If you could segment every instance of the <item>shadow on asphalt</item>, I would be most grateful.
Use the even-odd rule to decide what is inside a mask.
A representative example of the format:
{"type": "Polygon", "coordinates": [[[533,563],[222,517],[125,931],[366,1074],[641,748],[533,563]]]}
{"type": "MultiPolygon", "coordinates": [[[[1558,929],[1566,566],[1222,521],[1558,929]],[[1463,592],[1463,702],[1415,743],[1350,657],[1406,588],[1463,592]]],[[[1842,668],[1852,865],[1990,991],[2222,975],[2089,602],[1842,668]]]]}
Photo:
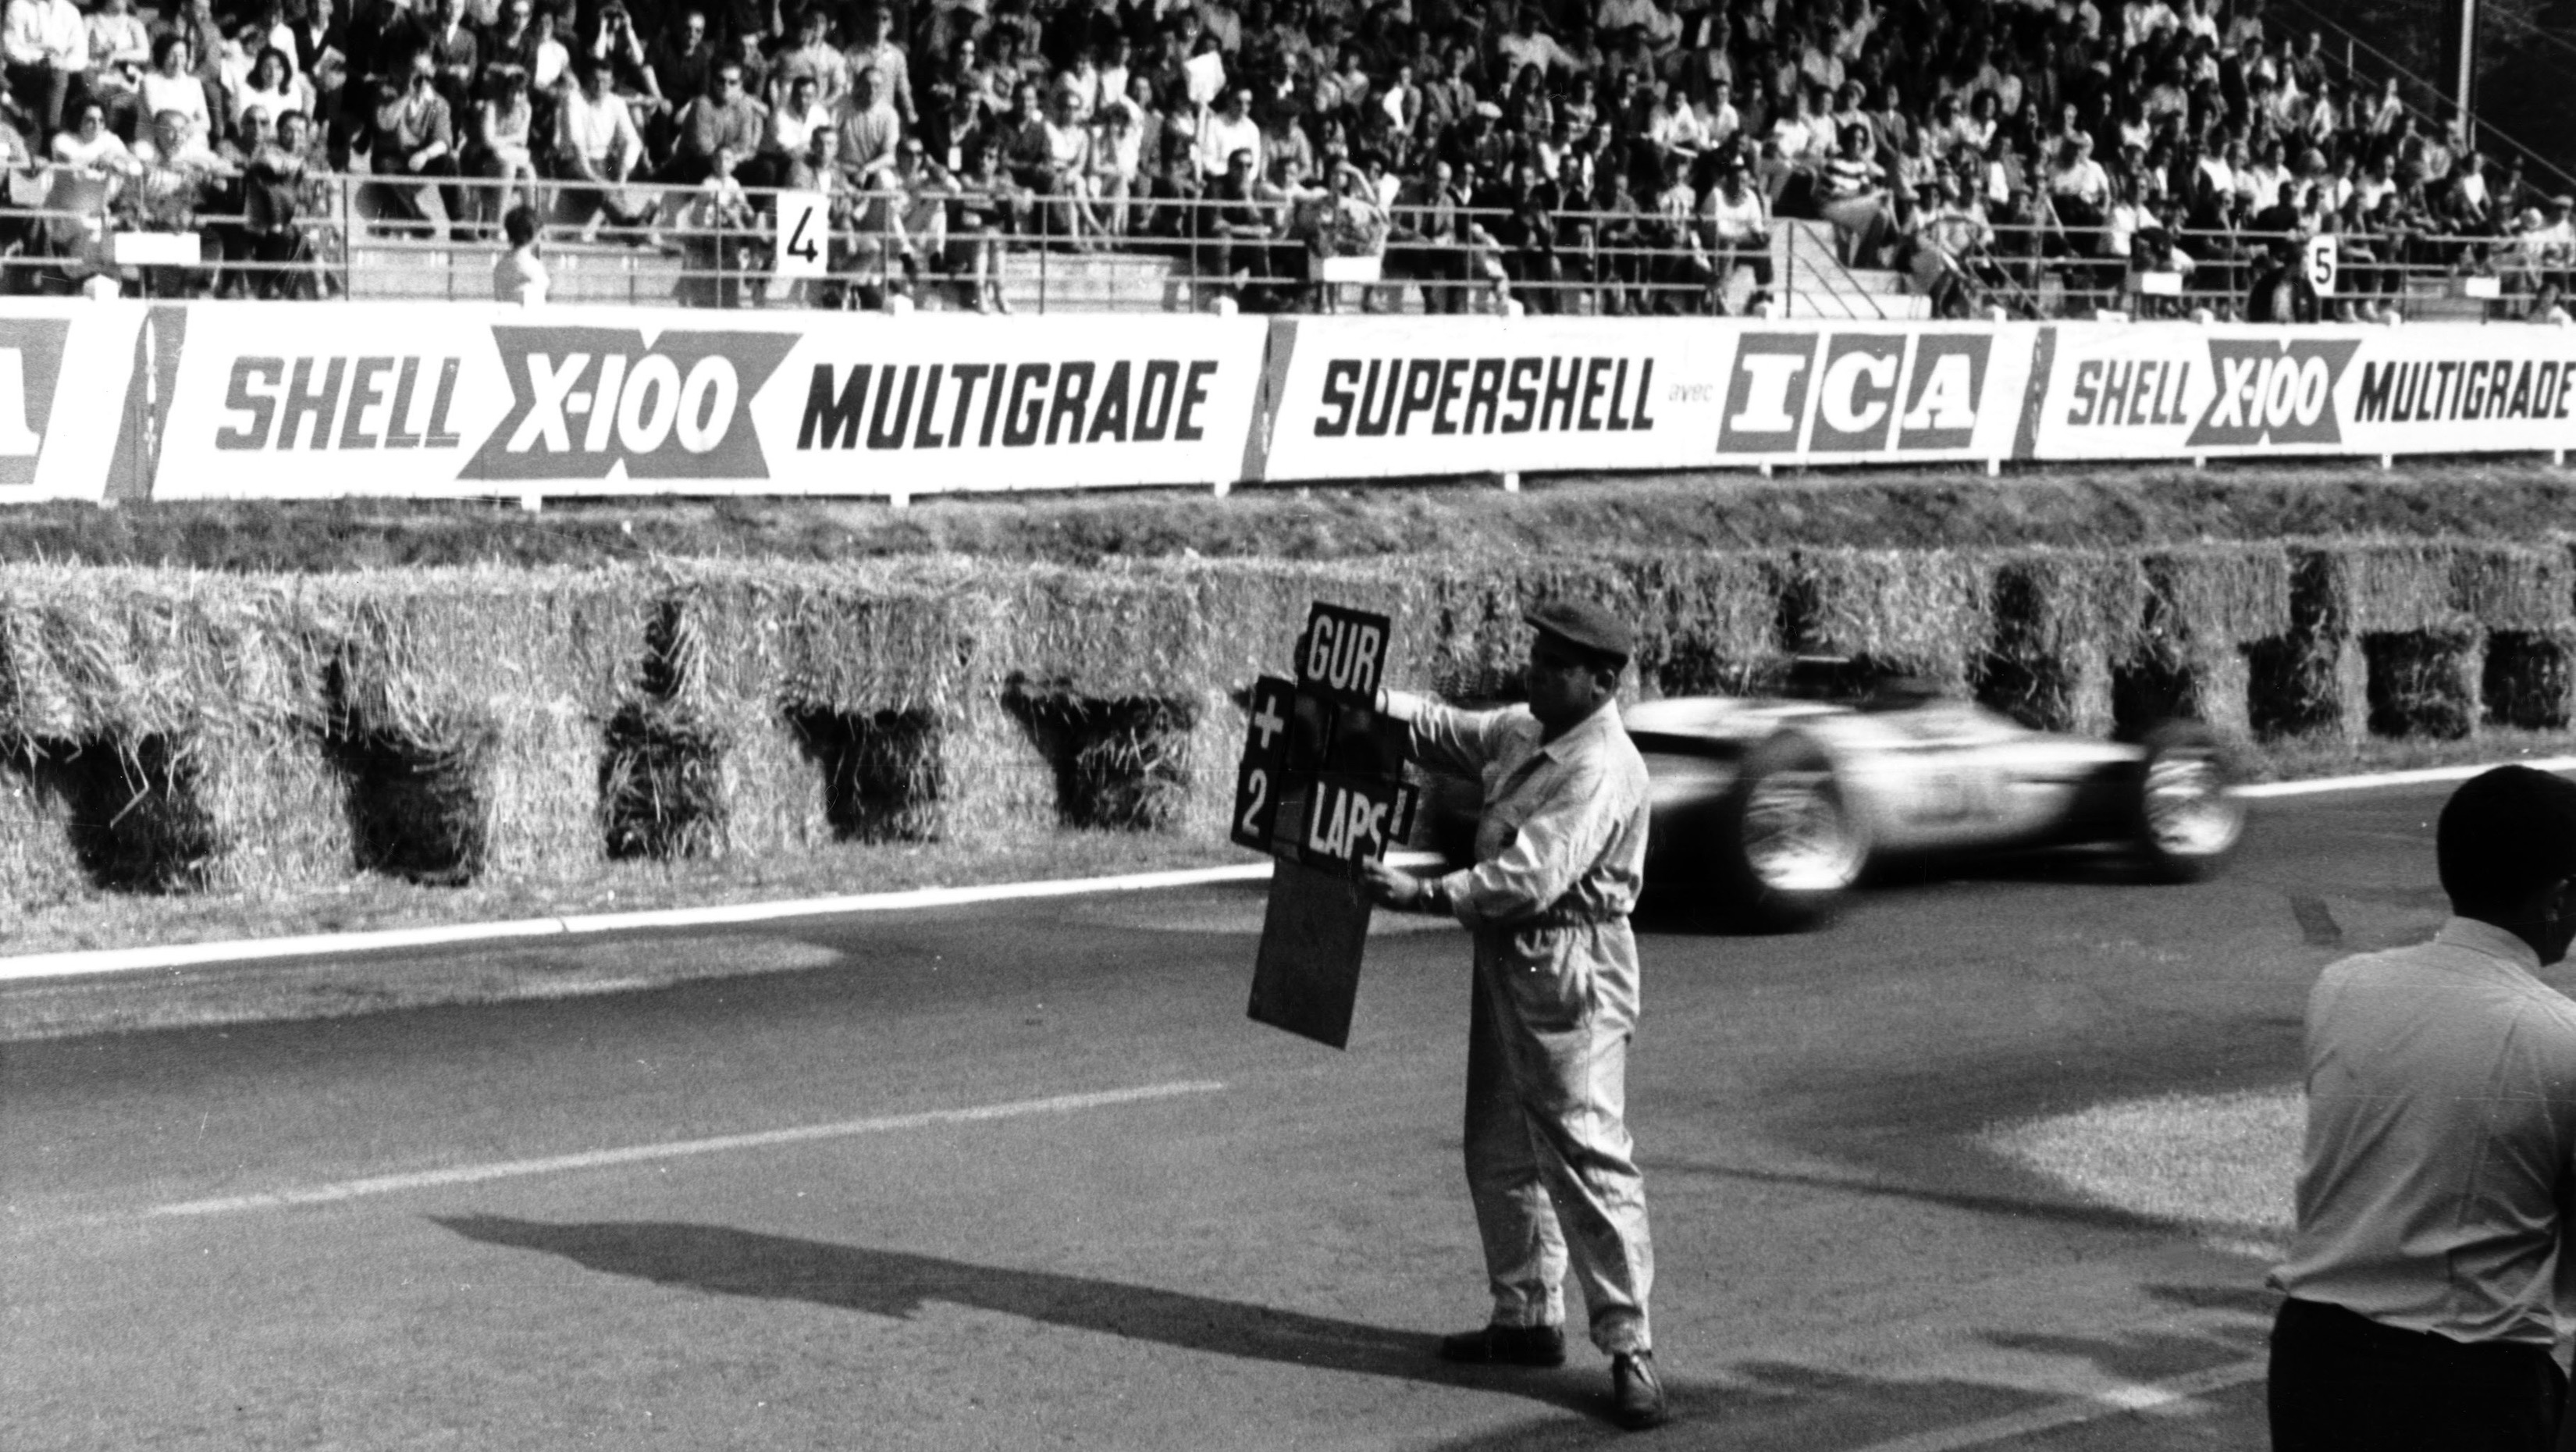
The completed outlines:
{"type": "Polygon", "coordinates": [[[1642,1166],[1650,1172],[1727,1179],[1755,1183],[1821,1190],[1841,1194],[1903,1199],[1980,1213],[2034,1219],[2106,1229],[2168,1232],[2200,1227],[2184,1222],[2136,1214],[2108,1206],[2006,1195],[1948,1191],[1875,1180],[1731,1166],[1662,1158],[1647,1158],[1642,1166]]]}
{"type": "Polygon", "coordinates": [[[1608,1382],[1603,1363],[1577,1364],[1556,1372],[1478,1368],[1439,1361],[1436,1336],[1119,1282],[748,1232],[720,1226],[659,1222],[548,1223],[485,1215],[431,1217],[435,1223],[477,1242],[562,1256],[590,1270],[719,1294],[798,1301],[903,1320],[934,1301],[1195,1351],[1520,1396],[1600,1418],[1608,1413],[1608,1382]]]}

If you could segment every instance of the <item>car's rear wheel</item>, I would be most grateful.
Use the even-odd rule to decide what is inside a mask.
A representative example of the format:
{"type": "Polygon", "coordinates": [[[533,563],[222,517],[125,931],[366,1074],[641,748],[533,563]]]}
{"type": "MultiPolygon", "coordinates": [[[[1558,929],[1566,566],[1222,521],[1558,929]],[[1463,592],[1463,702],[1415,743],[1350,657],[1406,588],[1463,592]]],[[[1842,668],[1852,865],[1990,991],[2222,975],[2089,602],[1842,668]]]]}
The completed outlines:
{"type": "Polygon", "coordinates": [[[2131,805],[2131,841],[2151,876],[2159,881],[2177,883],[2201,881],[2224,869],[2243,836],[2244,806],[2235,794],[2236,776],[2218,739],[2205,727],[2190,721],[2160,725],[2145,738],[2131,805]]]}
{"type": "Polygon", "coordinates": [[[1750,753],[1720,815],[1714,855],[1719,906],[1729,916],[1758,931],[1797,931],[1823,922],[1858,879],[1867,859],[1867,837],[1827,753],[1815,741],[1786,735],[1763,743],[1750,753]]]}

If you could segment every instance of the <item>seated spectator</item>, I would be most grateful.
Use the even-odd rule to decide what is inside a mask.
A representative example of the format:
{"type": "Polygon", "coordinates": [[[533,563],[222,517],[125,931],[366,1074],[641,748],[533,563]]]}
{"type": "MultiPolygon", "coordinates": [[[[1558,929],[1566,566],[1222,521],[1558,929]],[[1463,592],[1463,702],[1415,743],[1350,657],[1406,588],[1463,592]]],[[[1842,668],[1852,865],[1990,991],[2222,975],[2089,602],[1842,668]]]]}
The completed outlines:
{"type": "Polygon", "coordinates": [[[1869,150],[1871,133],[1865,125],[1853,124],[1842,131],[1839,151],[1827,163],[1818,187],[1819,214],[1834,227],[1843,259],[1852,266],[1875,267],[1893,216],[1884,171],[1869,150]]]}
{"type": "Polygon", "coordinates": [[[1265,302],[1276,278],[1273,241],[1278,232],[1277,219],[1262,195],[1256,171],[1257,155],[1251,148],[1238,148],[1230,155],[1226,171],[1209,191],[1206,210],[1201,214],[1201,249],[1196,271],[1213,281],[1221,296],[1229,296],[1249,307],[1265,302]]]}
{"type": "Polygon", "coordinates": [[[860,71],[851,78],[851,88],[839,110],[835,125],[834,163],[842,188],[853,196],[880,185],[880,174],[893,170],[902,129],[898,112],[877,92],[877,78],[873,69],[860,71]]]}
{"type": "Polygon", "coordinates": [[[789,78],[786,94],[768,116],[762,144],[763,173],[768,185],[797,190],[819,190],[833,171],[833,154],[836,132],[830,110],[821,102],[819,81],[811,72],[799,70],[789,78]]]}
{"type": "Polygon", "coordinates": [[[1235,152],[1249,153],[1251,177],[1258,177],[1264,168],[1263,137],[1259,126],[1250,118],[1250,92],[1240,86],[1228,88],[1221,96],[1216,111],[1202,121],[1193,145],[1201,181],[1209,184],[1230,174],[1235,152]]]}
{"type": "Polygon", "coordinates": [[[1087,190],[1092,200],[1090,230],[1105,238],[1123,238],[1128,229],[1128,200],[1141,175],[1143,146],[1137,108],[1122,98],[1097,110],[1090,130],[1087,190]]]}
{"type": "Polygon", "coordinates": [[[682,275],[678,289],[678,302],[685,307],[739,308],[742,304],[746,252],[757,217],[735,171],[739,154],[732,145],[720,143],[704,160],[705,170],[680,210],[677,228],[682,256],[682,275]]]}
{"type": "Polygon", "coordinates": [[[436,88],[435,60],[429,51],[415,52],[405,80],[397,90],[391,80],[375,113],[371,168],[376,176],[402,179],[381,186],[378,195],[390,220],[418,224],[424,236],[441,239],[456,216],[453,187],[440,187],[434,179],[451,179],[458,175],[454,124],[445,99],[436,88]]]}
{"type": "Polygon", "coordinates": [[[151,60],[152,36],[144,21],[133,12],[131,0],[102,0],[98,7],[87,15],[85,22],[87,41],[87,74],[94,77],[104,69],[121,63],[130,63],[138,74],[151,60]]]}
{"type": "MultiPolygon", "coordinates": [[[[665,32],[651,44],[650,63],[659,94],[684,108],[713,91],[720,51],[710,31],[706,11],[693,7],[678,12],[665,32]]],[[[737,80],[744,88],[738,93],[757,102],[765,99],[749,87],[737,59],[735,63],[737,80]]],[[[747,161],[752,153],[746,151],[743,160],[747,161]]]]}
{"type": "Polygon", "coordinates": [[[609,85],[627,104],[631,115],[639,113],[649,116],[664,112],[687,98],[667,98],[661,93],[648,50],[623,0],[608,0],[599,11],[599,32],[588,53],[596,66],[608,77],[609,85]]]}
{"type": "Polygon", "coordinates": [[[530,93],[528,73],[515,65],[494,66],[488,73],[487,96],[477,105],[473,170],[493,184],[475,191],[474,217],[482,228],[515,207],[537,205],[536,112],[530,93]]]}
{"type": "Polygon", "coordinates": [[[623,97],[610,90],[607,70],[587,58],[577,64],[578,88],[560,100],[554,150],[558,177],[568,184],[558,187],[557,213],[563,225],[579,227],[585,239],[595,233],[602,217],[618,228],[633,228],[650,210],[628,196],[625,189],[643,157],[643,144],[623,97]]]}
{"type": "Polygon", "coordinates": [[[189,37],[175,31],[162,34],[154,44],[152,67],[141,76],[137,91],[140,114],[156,119],[165,111],[176,111],[185,117],[193,133],[201,137],[214,134],[214,115],[204,83],[191,71],[193,52],[189,37]]]}
{"type": "Polygon", "coordinates": [[[1000,166],[1000,144],[988,136],[975,144],[966,173],[960,177],[949,199],[942,268],[961,303],[972,312],[1011,312],[1000,282],[1001,241],[1010,226],[1012,183],[1000,166]]]}
{"type": "Polygon", "coordinates": [[[1752,312],[1768,301],[1773,278],[1769,211],[1764,199],[1752,183],[1749,164],[1740,157],[1731,157],[1725,164],[1719,184],[1711,189],[1700,210],[1702,244],[1710,259],[1709,312],[1725,314],[1724,293],[1738,267],[1751,270],[1755,286],[1745,306],[1752,312]]]}
{"type": "Polygon", "coordinates": [[[319,280],[308,266],[314,256],[301,226],[309,167],[310,118],[299,110],[280,114],[274,133],[252,153],[246,165],[244,190],[246,258],[251,265],[250,286],[257,297],[319,297],[319,280]]]}
{"type": "MultiPolygon", "coordinates": [[[[728,59],[713,66],[708,92],[688,100],[679,117],[674,155],[661,171],[660,180],[677,185],[696,185],[711,176],[717,151],[730,151],[736,164],[760,154],[768,125],[767,108],[746,93],[742,66],[728,59]]],[[[742,183],[735,179],[733,189],[739,191],[742,183]]]]}
{"type": "Polygon", "coordinates": [[[282,51],[272,46],[260,52],[234,99],[233,125],[242,128],[247,118],[256,115],[274,132],[276,119],[287,112],[308,110],[309,101],[302,83],[295,74],[290,58],[282,51]]]}

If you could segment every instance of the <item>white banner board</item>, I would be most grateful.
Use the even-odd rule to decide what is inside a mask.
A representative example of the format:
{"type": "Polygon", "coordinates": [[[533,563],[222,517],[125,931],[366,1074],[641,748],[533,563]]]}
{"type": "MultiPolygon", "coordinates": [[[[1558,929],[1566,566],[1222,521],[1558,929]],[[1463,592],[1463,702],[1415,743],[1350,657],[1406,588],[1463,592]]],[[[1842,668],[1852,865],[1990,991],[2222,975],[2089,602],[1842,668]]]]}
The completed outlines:
{"type": "Polygon", "coordinates": [[[542,316],[498,306],[196,304],[160,451],[153,493],[162,498],[641,493],[866,495],[1232,482],[1239,471],[1263,354],[1262,322],[1208,317],[1091,319],[561,309],[542,316]]]}

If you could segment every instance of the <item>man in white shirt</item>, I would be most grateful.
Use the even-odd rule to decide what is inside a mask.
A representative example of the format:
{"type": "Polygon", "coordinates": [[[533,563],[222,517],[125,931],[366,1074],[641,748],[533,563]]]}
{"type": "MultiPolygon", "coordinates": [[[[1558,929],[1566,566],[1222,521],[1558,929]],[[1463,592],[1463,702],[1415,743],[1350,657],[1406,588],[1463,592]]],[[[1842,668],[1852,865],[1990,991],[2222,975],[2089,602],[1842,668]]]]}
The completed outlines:
{"type": "Polygon", "coordinates": [[[1239,151],[1251,152],[1253,176],[1265,175],[1266,150],[1260,128],[1249,116],[1249,90],[1237,85],[1226,90],[1217,108],[1202,118],[1194,149],[1200,179],[1211,183],[1226,176],[1232,156],[1239,151]]]}
{"type": "Polygon", "coordinates": [[[4,22],[0,22],[0,56],[5,58],[6,78],[11,92],[43,128],[40,142],[61,129],[65,101],[87,67],[89,46],[87,20],[73,0],[9,0],[4,22]]]}
{"type": "Polygon", "coordinates": [[[637,212],[620,193],[643,155],[644,148],[625,99],[609,88],[606,68],[586,56],[574,63],[579,86],[562,97],[558,105],[556,147],[560,175],[566,183],[558,189],[565,223],[581,225],[585,238],[594,232],[603,213],[619,226],[633,225],[637,212]]]}
{"type": "Polygon", "coordinates": [[[2505,766],[2475,777],[2451,796],[2436,825],[2437,871],[2454,913],[2428,944],[2345,959],[2327,968],[2310,995],[2306,1017],[2307,1117],[2290,1254],[2269,1279],[2286,1297],[2272,1335],[2268,1398],[2274,1452],[2551,1452],[2568,1388],[2552,1350],[2576,1325],[2562,1258],[2576,1181],[2576,1004],[2539,980],[2538,971],[2563,959],[2576,932],[2576,783],[2529,767],[2505,766]]]}

